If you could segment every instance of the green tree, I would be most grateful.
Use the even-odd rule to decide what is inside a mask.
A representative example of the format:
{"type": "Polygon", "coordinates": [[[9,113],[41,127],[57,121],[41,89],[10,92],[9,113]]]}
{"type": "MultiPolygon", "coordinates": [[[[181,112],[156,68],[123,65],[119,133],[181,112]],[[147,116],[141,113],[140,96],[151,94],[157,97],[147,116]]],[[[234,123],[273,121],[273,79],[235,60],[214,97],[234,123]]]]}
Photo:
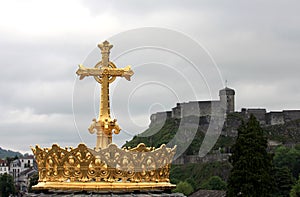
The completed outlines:
{"type": "Polygon", "coordinates": [[[173,191],[175,192],[184,193],[182,194],[188,195],[192,193],[194,191],[192,186],[187,182],[186,181],[182,182],[182,181],[178,183],[175,190],[173,191]]]}
{"type": "Polygon", "coordinates": [[[291,192],[290,193],[290,197],[299,197],[300,195],[300,175],[299,178],[295,185],[293,186],[291,192]]]}
{"type": "Polygon", "coordinates": [[[271,196],[273,180],[271,176],[272,164],[272,159],[271,155],[267,153],[267,140],[261,127],[259,123],[251,113],[249,120],[246,125],[243,121],[241,125],[238,129],[238,136],[236,142],[232,147],[233,153],[230,159],[233,167],[231,171],[228,179],[227,192],[227,196],[231,197],[232,196],[257,196],[262,197],[267,196],[271,196]]]}
{"type": "Polygon", "coordinates": [[[273,172],[274,186],[273,195],[277,197],[282,197],[289,196],[289,194],[293,184],[293,178],[291,174],[290,169],[286,167],[282,167],[284,168],[274,168],[273,172]]]}
{"type": "Polygon", "coordinates": [[[6,157],[5,159],[6,161],[8,166],[10,166],[10,163],[15,159],[12,157],[6,157]]]}
{"type": "Polygon", "coordinates": [[[189,183],[192,187],[194,191],[197,189],[197,185],[194,179],[190,177],[189,179],[188,177],[185,181],[189,183]]]}
{"type": "Polygon", "coordinates": [[[31,192],[32,192],[32,186],[39,184],[38,183],[39,176],[38,173],[33,174],[30,178],[30,179],[28,191],[31,192]]]}
{"type": "Polygon", "coordinates": [[[204,182],[201,186],[202,189],[213,190],[225,190],[226,188],[226,182],[222,180],[219,176],[212,176],[208,181],[204,182]]]}
{"type": "Polygon", "coordinates": [[[297,179],[300,172],[300,150],[297,146],[294,148],[288,148],[283,146],[279,146],[275,151],[274,160],[273,158],[274,164],[275,166],[280,168],[282,167],[286,167],[290,169],[294,178],[297,179]]]}
{"type": "Polygon", "coordinates": [[[11,175],[4,173],[6,174],[0,175],[0,187],[1,191],[0,189],[1,195],[3,197],[7,197],[11,194],[15,194],[15,190],[16,191],[14,186],[13,177],[11,175]]]}

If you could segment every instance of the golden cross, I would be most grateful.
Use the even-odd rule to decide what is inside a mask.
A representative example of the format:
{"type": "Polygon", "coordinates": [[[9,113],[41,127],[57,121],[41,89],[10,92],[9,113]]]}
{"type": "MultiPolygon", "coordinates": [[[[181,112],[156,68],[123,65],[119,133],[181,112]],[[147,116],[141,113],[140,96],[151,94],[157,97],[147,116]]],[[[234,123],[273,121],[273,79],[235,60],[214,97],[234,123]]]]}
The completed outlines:
{"type": "Polygon", "coordinates": [[[130,66],[123,68],[116,68],[115,64],[109,61],[110,50],[113,46],[107,41],[105,41],[97,46],[101,49],[102,60],[96,64],[94,68],[87,68],[82,65],[79,65],[79,69],[77,70],[76,74],[80,76],[80,80],[87,76],[93,76],[96,81],[101,84],[100,112],[97,120],[93,119],[92,123],[89,128],[90,133],[94,133],[96,131],[97,135],[96,148],[96,152],[101,148],[106,148],[112,141],[112,133],[118,134],[120,132],[120,128],[117,123],[115,119],[111,119],[110,114],[109,89],[109,84],[113,82],[118,76],[123,77],[130,81],[130,77],[134,74],[130,66]]]}

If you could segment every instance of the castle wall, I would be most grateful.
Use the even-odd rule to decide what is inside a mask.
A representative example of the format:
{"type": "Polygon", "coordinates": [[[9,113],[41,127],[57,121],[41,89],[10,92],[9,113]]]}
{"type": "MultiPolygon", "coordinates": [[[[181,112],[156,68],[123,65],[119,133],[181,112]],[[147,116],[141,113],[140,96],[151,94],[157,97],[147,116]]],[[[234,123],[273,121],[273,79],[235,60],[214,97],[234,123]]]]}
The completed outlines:
{"type": "Polygon", "coordinates": [[[241,116],[242,114],[244,118],[249,118],[251,113],[252,114],[253,114],[262,125],[274,125],[283,124],[290,121],[300,119],[300,110],[284,110],[280,112],[272,112],[272,111],[267,113],[266,110],[267,109],[247,109],[243,108],[241,111],[241,116]]]}
{"type": "MultiPolygon", "coordinates": [[[[151,121],[150,126],[153,125],[157,126],[159,125],[163,126],[167,118],[174,118],[181,119],[180,126],[183,128],[188,128],[183,135],[186,138],[193,136],[187,131],[190,129],[200,129],[205,135],[211,122],[211,115],[220,115],[236,113],[237,118],[227,119],[220,135],[236,137],[238,133],[237,129],[241,122],[239,114],[244,118],[248,119],[252,113],[260,123],[263,126],[283,124],[293,120],[300,119],[300,110],[285,110],[277,112],[267,112],[266,109],[258,108],[254,108],[250,109],[242,108],[241,112],[234,112],[234,98],[235,92],[231,89],[226,88],[220,91],[220,100],[212,101],[192,101],[185,103],[177,103],[175,107],[170,111],[156,113],[150,116],[151,121]]],[[[209,154],[204,157],[200,157],[197,155],[182,155],[173,162],[173,164],[200,163],[215,161],[227,161],[230,155],[227,150],[223,153],[213,153],[209,154]]],[[[269,141],[269,147],[277,146],[279,144],[274,141],[269,141]]],[[[219,128],[215,129],[219,131],[219,128]]]]}
{"type": "Polygon", "coordinates": [[[271,125],[284,124],[285,123],[284,118],[284,116],[282,112],[269,112],[271,113],[267,113],[266,116],[266,123],[267,125],[271,125]]]}
{"type": "MultiPolygon", "coordinates": [[[[182,117],[195,116],[199,116],[201,112],[200,108],[199,107],[199,102],[195,101],[191,101],[193,102],[183,103],[181,105],[181,115],[182,117]]],[[[206,104],[209,105],[209,103],[206,104]]]]}
{"type": "Polygon", "coordinates": [[[247,109],[246,114],[248,118],[249,118],[252,113],[260,123],[260,124],[265,125],[266,123],[266,109],[261,109],[257,108],[259,109],[247,109]]]}
{"type": "Polygon", "coordinates": [[[300,119],[300,110],[283,110],[284,121],[286,122],[289,121],[293,120],[300,119]]]}
{"type": "Polygon", "coordinates": [[[220,109],[220,101],[190,101],[192,102],[184,103],[177,103],[176,107],[174,108],[172,108],[172,112],[171,117],[174,118],[181,118],[191,116],[195,116],[199,117],[202,116],[206,116],[219,113],[225,110],[220,109]]]}
{"type": "Polygon", "coordinates": [[[181,118],[181,103],[177,103],[176,106],[177,107],[172,108],[172,111],[171,114],[172,112],[171,117],[174,118],[179,118],[177,119],[181,118]]]}
{"type": "Polygon", "coordinates": [[[158,112],[154,114],[151,115],[150,118],[151,121],[150,126],[152,126],[156,124],[161,124],[163,123],[168,119],[172,117],[172,112],[170,111],[166,111],[164,112],[158,112]]]}
{"type": "Polygon", "coordinates": [[[211,114],[212,104],[212,102],[210,101],[203,101],[201,102],[202,101],[198,102],[199,107],[200,111],[200,116],[206,116],[211,114]]]}
{"type": "Polygon", "coordinates": [[[222,153],[224,154],[218,153],[213,153],[211,154],[207,154],[207,155],[203,157],[199,157],[199,155],[183,155],[178,158],[171,163],[174,164],[178,164],[195,163],[205,163],[217,161],[227,161],[229,158],[231,154],[229,153],[222,153]]]}
{"type": "MultiPolygon", "coordinates": [[[[164,123],[167,118],[175,118],[180,119],[184,117],[195,116],[199,117],[204,116],[217,115],[217,114],[221,115],[225,113],[230,113],[234,112],[234,97],[235,93],[233,89],[227,88],[220,90],[220,100],[212,101],[193,101],[185,103],[177,103],[176,107],[172,108],[172,111],[163,112],[159,112],[155,114],[151,115],[150,120],[151,118],[151,124],[164,123]]],[[[271,112],[267,113],[265,109],[256,108],[249,109],[243,108],[240,113],[246,119],[250,117],[250,113],[254,115],[260,123],[262,125],[270,125],[283,124],[286,122],[293,120],[300,119],[300,110],[285,110],[281,112],[271,112]]]]}

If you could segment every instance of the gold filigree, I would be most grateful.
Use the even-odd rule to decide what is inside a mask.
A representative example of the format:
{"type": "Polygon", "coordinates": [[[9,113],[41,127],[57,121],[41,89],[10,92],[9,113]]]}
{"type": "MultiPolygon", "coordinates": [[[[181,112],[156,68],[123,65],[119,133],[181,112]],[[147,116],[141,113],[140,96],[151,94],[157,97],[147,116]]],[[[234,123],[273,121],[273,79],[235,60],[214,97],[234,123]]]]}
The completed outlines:
{"type": "Polygon", "coordinates": [[[37,190],[42,189],[89,190],[97,191],[99,190],[112,191],[119,190],[123,191],[130,190],[142,190],[173,189],[175,185],[170,184],[169,176],[171,163],[174,156],[176,147],[172,148],[168,148],[164,145],[157,149],[140,144],[134,148],[126,148],[120,149],[115,144],[111,144],[112,140],[112,133],[118,134],[121,131],[115,119],[110,118],[109,85],[118,77],[123,77],[129,80],[134,73],[129,66],[122,68],[117,68],[109,59],[110,49],[113,47],[106,41],[97,46],[101,49],[102,59],[94,68],[87,68],[80,64],[76,73],[82,79],[88,76],[93,76],[97,82],[101,84],[100,112],[98,119],[94,118],[88,130],[92,134],[96,132],[97,136],[96,149],[90,149],[84,144],[79,144],[77,148],[60,148],[57,144],[53,144],[51,148],[40,148],[38,145],[32,149],[37,162],[39,174],[39,183],[32,188],[37,190]]]}
{"type": "MultiPolygon", "coordinates": [[[[77,148],[60,148],[57,144],[53,144],[51,148],[40,148],[38,145],[32,149],[37,161],[39,173],[39,184],[33,188],[39,189],[52,188],[50,184],[55,185],[56,189],[62,189],[70,183],[79,183],[90,188],[94,185],[94,189],[100,190],[99,185],[100,184],[108,183],[106,186],[119,185],[122,183],[122,189],[126,184],[128,189],[148,182],[154,189],[155,186],[171,188],[173,187],[169,182],[170,165],[174,156],[176,148],[168,148],[164,145],[157,149],[147,147],[143,144],[139,144],[136,148],[128,149],[120,149],[114,144],[110,144],[107,148],[96,151],[87,147],[85,144],[79,144],[77,148]],[[59,181],[62,187],[59,186],[59,181]]],[[[139,189],[148,188],[139,186],[139,189]]],[[[104,189],[105,187],[100,188],[104,189]]]]}

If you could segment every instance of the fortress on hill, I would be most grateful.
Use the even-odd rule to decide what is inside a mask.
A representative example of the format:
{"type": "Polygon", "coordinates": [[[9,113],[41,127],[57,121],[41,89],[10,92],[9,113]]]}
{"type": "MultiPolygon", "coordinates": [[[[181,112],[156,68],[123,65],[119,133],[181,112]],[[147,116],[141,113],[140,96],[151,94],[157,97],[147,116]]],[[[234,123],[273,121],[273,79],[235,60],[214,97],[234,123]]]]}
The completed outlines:
{"type": "Polygon", "coordinates": [[[272,125],[283,124],[293,120],[300,119],[300,110],[291,110],[275,111],[267,112],[267,110],[262,108],[242,108],[241,111],[235,111],[235,90],[227,87],[219,91],[219,100],[205,101],[192,101],[185,103],[177,103],[175,108],[174,106],[171,111],[159,112],[151,115],[150,119],[151,121],[150,126],[160,123],[164,121],[169,118],[179,119],[190,116],[207,117],[211,116],[213,114],[221,112],[225,112],[226,114],[235,113],[241,114],[242,116],[247,118],[252,114],[256,117],[260,124],[265,126],[272,125]]]}
{"type": "Polygon", "coordinates": [[[151,145],[149,146],[156,146],[157,141],[168,142],[177,134],[172,133],[176,127],[181,129],[180,138],[189,139],[191,135],[190,130],[197,129],[194,139],[188,149],[179,157],[172,164],[199,163],[203,163],[217,161],[227,161],[231,153],[231,147],[235,140],[242,119],[248,119],[252,113],[257,119],[266,132],[268,140],[268,148],[270,150],[279,145],[291,147],[300,142],[299,131],[300,133],[300,110],[296,110],[268,111],[263,108],[242,108],[239,112],[235,108],[235,90],[227,87],[219,90],[219,100],[197,101],[193,101],[181,103],[177,103],[175,107],[168,111],[159,112],[155,113],[150,116],[151,121],[149,127],[145,132],[149,136],[153,131],[156,133],[149,137],[135,136],[126,146],[132,146],[142,141],[151,145]],[[199,158],[198,151],[205,137],[206,132],[217,132],[221,130],[219,139],[209,154],[199,158]],[[226,117],[224,123],[213,125],[211,128],[211,121],[222,120],[226,117]]]}

